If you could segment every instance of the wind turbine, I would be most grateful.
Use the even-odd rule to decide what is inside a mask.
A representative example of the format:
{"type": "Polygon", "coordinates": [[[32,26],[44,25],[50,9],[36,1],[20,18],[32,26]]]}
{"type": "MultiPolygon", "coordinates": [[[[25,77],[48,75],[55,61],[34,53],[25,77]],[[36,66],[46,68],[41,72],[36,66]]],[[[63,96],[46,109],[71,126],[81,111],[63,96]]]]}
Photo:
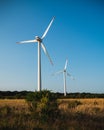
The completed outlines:
{"type": "Polygon", "coordinates": [[[44,52],[48,57],[52,65],[53,65],[53,63],[51,59],[47,50],[46,49],[45,45],[43,43],[43,39],[44,39],[52,24],[54,20],[54,16],[51,21],[43,34],[42,37],[36,36],[35,35],[35,39],[31,40],[29,40],[17,42],[18,44],[27,43],[36,43],[37,41],[38,45],[38,91],[41,91],[41,46],[44,52]]]}
{"type": "Polygon", "coordinates": [[[56,74],[64,73],[63,74],[64,86],[64,96],[66,96],[66,76],[70,76],[72,80],[73,78],[73,80],[75,79],[71,76],[72,75],[67,72],[67,68],[68,60],[66,60],[65,64],[64,69],[55,73],[56,74]]]}

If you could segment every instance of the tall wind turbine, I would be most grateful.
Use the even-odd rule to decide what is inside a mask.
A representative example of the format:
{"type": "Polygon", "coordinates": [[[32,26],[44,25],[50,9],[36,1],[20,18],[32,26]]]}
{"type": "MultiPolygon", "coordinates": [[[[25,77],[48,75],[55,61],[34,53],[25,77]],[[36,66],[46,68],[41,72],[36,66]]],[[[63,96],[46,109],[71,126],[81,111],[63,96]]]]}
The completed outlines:
{"type": "Polygon", "coordinates": [[[64,86],[64,96],[66,96],[66,76],[70,76],[72,80],[73,79],[75,79],[71,76],[72,75],[67,72],[67,68],[68,60],[66,60],[65,64],[64,69],[55,73],[56,74],[64,73],[63,74],[64,86]]]}
{"type": "Polygon", "coordinates": [[[52,24],[54,20],[54,16],[51,21],[43,34],[42,37],[36,36],[35,35],[35,39],[31,40],[16,42],[20,44],[25,43],[36,43],[37,41],[38,45],[38,91],[41,91],[41,46],[44,52],[48,57],[52,65],[53,65],[53,63],[51,59],[47,50],[46,49],[45,45],[43,43],[43,39],[44,39],[52,24]]]}

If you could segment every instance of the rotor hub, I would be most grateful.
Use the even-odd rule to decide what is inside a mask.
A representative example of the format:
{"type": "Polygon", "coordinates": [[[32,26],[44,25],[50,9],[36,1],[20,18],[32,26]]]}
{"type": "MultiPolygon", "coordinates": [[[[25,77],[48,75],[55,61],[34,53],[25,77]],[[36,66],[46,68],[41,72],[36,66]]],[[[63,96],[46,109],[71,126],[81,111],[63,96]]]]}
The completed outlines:
{"type": "Polygon", "coordinates": [[[64,71],[65,72],[66,72],[65,68],[64,71]]]}
{"type": "Polygon", "coordinates": [[[42,39],[38,36],[35,37],[35,38],[38,42],[42,42],[42,39]]]}

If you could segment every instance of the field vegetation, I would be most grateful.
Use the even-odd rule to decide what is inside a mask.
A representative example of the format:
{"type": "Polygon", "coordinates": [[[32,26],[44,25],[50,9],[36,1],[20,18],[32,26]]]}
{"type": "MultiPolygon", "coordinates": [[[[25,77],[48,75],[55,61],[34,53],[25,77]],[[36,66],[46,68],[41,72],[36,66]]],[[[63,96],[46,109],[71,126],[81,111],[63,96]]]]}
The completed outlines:
{"type": "Polygon", "coordinates": [[[104,130],[104,98],[77,98],[58,98],[56,94],[46,90],[40,93],[38,92],[33,93],[29,93],[26,97],[26,99],[0,99],[0,130],[15,130],[49,130],[47,129],[54,130],[100,130],[104,130]]]}

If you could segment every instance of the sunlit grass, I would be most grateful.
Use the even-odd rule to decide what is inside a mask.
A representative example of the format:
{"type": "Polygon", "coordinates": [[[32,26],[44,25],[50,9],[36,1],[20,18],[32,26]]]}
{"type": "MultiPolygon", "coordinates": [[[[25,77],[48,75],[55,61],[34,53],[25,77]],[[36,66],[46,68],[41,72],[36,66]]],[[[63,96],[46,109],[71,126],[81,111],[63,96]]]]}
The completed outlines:
{"type": "Polygon", "coordinates": [[[25,100],[23,99],[0,99],[0,107],[7,105],[9,105],[11,107],[16,107],[20,106],[23,107],[27,107],[27,104],[25,100]]]}
{"type": "MultiPolygon", "coordinates": [[[[75,113],[80,112],[85,114],[94,115],[100,115],[100,116],[104,115],[104,100],[103,98],[99,99],[101,98],[94,98],[90,99],[60,99],[58,100],[59,104],[59,109],[62,111],[71,112],[75,113]]],[[[28,108],[28,105],[26,101],[24,100],[26,99],[0,99],[0,107],[8,106],[12,108],[14,107],[18,109],[17,110],[25,109],[27,112],[28,108]]]]}
{"type": "MultiPolygon", "coordinates": [[[[69,128],[74,130],[74,127],[76,127],[76,129],[80,127],[84,130],[87,126],[90,130],[97,128],[99,130],[103,130],[104,124],[103,126],[104,114],[104,99],[102,98],[95,98],[91,99],[91,98],[89,99],[58,99],[58,107],[61,113],[60,117],[59,118],[56,123],[57,124],[53,124],[53,128],[56,128],[57,126],[64,129],[66,126],[66,129],[69,128]],[[79,121],[82,124],[80,125],[79,126],[79,121]]],[[[18,128],[26,127],[28,126],[32,130],[39,125],[39,126],[44,125],[41,127],[47,127],[48,123],[46,126],[43,124],[38,124],[38,121],[34,123],[34,118],[31,114],[28,108],[28,104],[25,99],[0,99],[0,117],[1,115],[0,124],[0,128],[8,126],[12,128],[13,126],[14,128],[16,124],[18,128]]]]}
{"type": "Polygon", "coordinates": [[[81,113],[86,114],[99,116],[103,116],[104,114],[104,101],[103,97],[102,99],[96,98],[92,98],[94,99],[59,99],[59,105],[60,103],[59,108],[62,112],[63,111],[74,113],[81,113]]]}

